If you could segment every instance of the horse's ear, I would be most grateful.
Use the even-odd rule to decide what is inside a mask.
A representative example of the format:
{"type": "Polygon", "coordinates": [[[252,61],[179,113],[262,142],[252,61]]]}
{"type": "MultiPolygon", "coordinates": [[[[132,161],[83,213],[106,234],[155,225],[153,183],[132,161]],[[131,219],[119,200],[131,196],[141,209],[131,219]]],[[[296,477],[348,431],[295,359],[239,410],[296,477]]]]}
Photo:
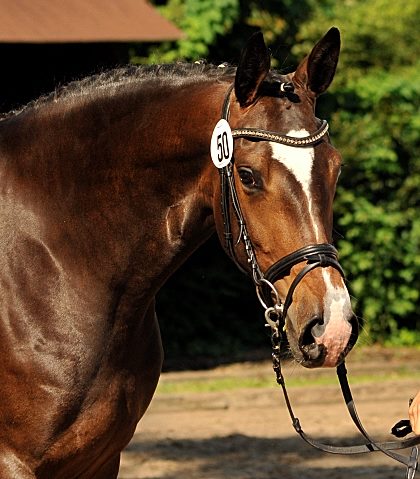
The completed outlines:
{"type": "Polygon", "coordinates": [[[311,53],[301,62],[296,71],[293,79],[295,83],[308,89],[316,95],[319,95],[326,91],[334,77],[338,61],[340,50],[340,33],[338,29],[333,26],[325,35],[314,47],[311,53]]]}
{"type": "Polygon", "coordinates": [[[242,52],[235,78],[235,95],[241,107],[245,107],[250,105],[256,100],[258,93],[258,88],[267,75],[270,69],[270,54],[265,44],[263,36],[261,32],[257,32],[251,36],[242,52]]]}

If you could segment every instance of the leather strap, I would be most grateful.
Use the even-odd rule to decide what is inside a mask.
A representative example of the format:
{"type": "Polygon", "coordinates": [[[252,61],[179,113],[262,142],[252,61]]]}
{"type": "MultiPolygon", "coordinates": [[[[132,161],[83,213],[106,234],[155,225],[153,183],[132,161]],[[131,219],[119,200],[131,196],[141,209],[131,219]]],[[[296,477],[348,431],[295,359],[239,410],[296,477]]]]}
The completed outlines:
{"type": "MultiPolygon", "coordinates": [[[[264,277],[269,284],[273,284],[277,281],[291,274],[292,267],[298,264],[307,261],[306,266],[297,274],[289,288],[287,295],[285,299],[282,314],[283,321],[286,318],[287,312],[293,300],[293,295],[296,288],[305,275],[314,269],[320,267],[326,267],[331,266],[338,270],[344,278],[344,272],[338,261],[338,253],[332,244],[315,244],[306,246],[284,257],[275,263],[264,273],[264,277]]],[[[260,291],[266,305],[272,304],[271,294],[271,290],[266,283],[262,283],[260,291]]]]}
{"type": "Polygon", "coordinates": [[[378,442],[373,440],[364,428],[358,416],[347,378],[347,371],[344,362],[337,367],[337,374],[344,399],[350,415],[358,430],[367,441],[366,443],[353,446],[337,446],[326,444],[314,439],[305,433],[302,428],[299,420],[295,415],[289,398],[281,368],[279,352],[280,352],[279,337],[274,335],[273,344],[273,368],[276,374],[276,381],[281,386],[289,414],[291,418],[293,427],[303,440],[313,447],[324,452],[335,454],[351,455],[379,451],[399,462],[403,464],[407,467],[406,479],[413,479],[418,468],[418,457],[419,453],[417,445],[420,444],[420,436],[416,436],[411,438],[400,441],[394,441],[378,442]],[[404,456],[393,451],[408,448],[413,448],[409,456],[404,456]]]}

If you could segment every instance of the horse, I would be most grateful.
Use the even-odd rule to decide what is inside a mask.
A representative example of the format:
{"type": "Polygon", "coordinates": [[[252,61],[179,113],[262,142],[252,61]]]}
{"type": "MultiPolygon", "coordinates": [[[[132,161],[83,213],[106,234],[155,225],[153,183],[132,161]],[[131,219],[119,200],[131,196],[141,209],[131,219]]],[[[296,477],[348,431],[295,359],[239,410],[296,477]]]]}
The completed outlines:
{"type": "Polygon", "coordinates": [[[5,479],[114,479],[118,474],[121,450],[128,444],[154,393],[161,370],[163,354],[155,307],[155,296],[168,277],[215,231],[237,265],[254,278],[260,298],[273,321],[287,300],[284,326],[294,358],[305,367],[332,367],[341,362],[357,339],[357,323],[332,245],[333,200],[341,161],[338,151],[331,144],[325,123],[315,116],[316,98],[327,90],[335,74],[340,48],[339,29],[331,28],[293,72],[286,75],[270,69],[270,55],[261,33],[255,33],[244,47],[237,67],[198,64],[184,64],[120,68],[78,81],[2,117],[0,124],[0,212],[2,220],[0,266],[1,301],[0,312],[0,478],[5,479]],[[276,274],[265,274],[281,263],[276,274]],[[226,177],[231,194],[226,196],[226,177]]]}

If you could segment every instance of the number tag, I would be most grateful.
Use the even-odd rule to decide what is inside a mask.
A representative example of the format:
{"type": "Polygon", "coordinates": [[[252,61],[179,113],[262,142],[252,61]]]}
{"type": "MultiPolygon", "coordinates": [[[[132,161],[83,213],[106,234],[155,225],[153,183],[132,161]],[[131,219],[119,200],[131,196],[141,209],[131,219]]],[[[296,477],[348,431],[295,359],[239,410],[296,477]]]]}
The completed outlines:
{"type": "Polygon", "coordinates": [[[213,162],[217,168],[222,168],[228,165],[232,158],[233,154],[233,143],[234,143],[232,134],[231,129],[229,123],[225,119],[221,119],[216,125],[213,132],[211,140],[211,144],[210,148],[211,156],[213,162]]]}

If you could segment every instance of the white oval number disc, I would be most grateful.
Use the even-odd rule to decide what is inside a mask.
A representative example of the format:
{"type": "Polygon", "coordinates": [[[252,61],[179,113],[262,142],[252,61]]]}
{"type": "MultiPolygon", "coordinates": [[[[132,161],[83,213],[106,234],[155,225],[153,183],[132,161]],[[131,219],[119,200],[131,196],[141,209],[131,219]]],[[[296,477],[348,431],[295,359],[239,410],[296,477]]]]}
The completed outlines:
{"type": "Polygon", "coordinates": [[[214,129],[211,140],[211,144],[210,148],[211,156],[213,162],[217,168],[222,168],[228,165],[232,158],[233,154],[233,138],[230,126],[228,122],[224,119],[219,120],[214,129]]]}

